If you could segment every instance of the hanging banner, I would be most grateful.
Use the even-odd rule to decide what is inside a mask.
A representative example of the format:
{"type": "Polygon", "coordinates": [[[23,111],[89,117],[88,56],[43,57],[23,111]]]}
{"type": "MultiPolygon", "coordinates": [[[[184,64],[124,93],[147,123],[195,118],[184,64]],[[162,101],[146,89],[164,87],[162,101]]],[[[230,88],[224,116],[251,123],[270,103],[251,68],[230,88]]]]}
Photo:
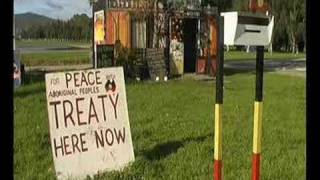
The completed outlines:
{"type": "Polygon", "coordinates": [[[107,29],[106,44],[110,45],[114,45],[116,40],[118,39],[124,47],[130,48],[131,46],[131,21],[130,14],[126,11],[108,11],[106,14],[106,23],[107,29]]]}
{"type": "Polygon", "coordinates": [[[122,67],[108,68],[46,74],[46,91],[50,133],[51,144],[53,157],[57,179],[82,179],[105,171],[120,170],[134,160],[134,154],[131,136],[127,105],[126,97],[124,76],[122,67]]]}
{"type": "Polygon", "coordinates": [[[105,18],[104,11],[102,10],[94,13],[94,38],[95,44],[104,44],[105,40],[105,18]]]}
{"type": "Polygon", "coordinates": [[[171,42],[170,45],[170,70],[171,74],[175,75],[179,75],[183,74],[184,70],[184,45],[182,37],[183,36],[182,27],[183,22],[182,19],[176,18],[171,18],[170,29],[171,34],[170,35],[171,42]]]}

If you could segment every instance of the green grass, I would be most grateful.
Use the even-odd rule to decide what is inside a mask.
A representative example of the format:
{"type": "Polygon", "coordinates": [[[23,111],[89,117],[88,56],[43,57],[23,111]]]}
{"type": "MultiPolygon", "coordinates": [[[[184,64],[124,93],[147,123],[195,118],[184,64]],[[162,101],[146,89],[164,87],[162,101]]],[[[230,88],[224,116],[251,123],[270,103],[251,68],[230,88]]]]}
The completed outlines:
{"type": "Polygon", "coordinates": [[[31,53],[21,54],[22,62],[27,66],[38,66],[57,65],[61,65],[82,64],[86,64],[90,63],[91,59],[89,50],[85,50],[83,51],[73,51],[51,52],[31,53]]]}
{"type": "Polygon", "coordinates": [[[43,47],[47,47],[45,48],[56,47],[64,48],[71,47],[83,47],[88,48],[91,46],[91,42],[83,41],[69,41],[51,40],[38,40],[32,39],[34,40],[16,40],[16,47],[19,48],[24,48],[43,47]]]}
{"type": "MultiPolygon", "coordinates": [[[[305,58],[307,54],[303,53],[295,54],[283,52],[273,52],[272,54],[268,52],[266,52],[264,53],[265,57],[265,60],[283,60],[294,59],[305,58]]],[[[255,60],[256,56],[256,53],[254,52],[247,53],[243,51],[228,51],[230,52],[225,52],[224,56],[226,61],[232,61],[237,60],[235,61],[244,60],[255,60]]]]}
{"type": "MultiPolygon", "coordinates": [[[[212,179],[213,173],[214,138],[214,119],[215,85],[214,81],[198,81],[186,79],[160,83],[152,83],[148,82],[136,83],[131,83],[126,86],[129,115],[135,155],[135,162],[121,172],[112,172],[106,173],[94,179],[212,179]]],[[[262,180],[289,179],[305,179],[306,149],[306,138],[305,115],[306,111],[305,78],[265,73],[262,151],[262,180]]],[[[14,92],[14,175],[15,179],[54,179],[54,166],[51,152],[46,104],[45,85],[43,81],[43,76],[28,76],[25,86],[14,92]]],[[[223,173],[224,179],[246,180],[251,178],[251,161],[254,90],[255,75],[249,72],[232,74],[225,77],[225,85],[223,119],[223,173]]]]}
{"type": "Polygon", "coordinates": [[[30,52],[22,53],[21,56],[22,62],[27,66],[39,66],[62,65],[86,64],[91,62],[90,51],[90,42],[74,41],[69,41],[47,40],[16,40],[16,46],[19,48],[85,48],[78,50],[74,51],[70,50],[66,50],[58,51],[60,50],[48,51],[30,52]]]}

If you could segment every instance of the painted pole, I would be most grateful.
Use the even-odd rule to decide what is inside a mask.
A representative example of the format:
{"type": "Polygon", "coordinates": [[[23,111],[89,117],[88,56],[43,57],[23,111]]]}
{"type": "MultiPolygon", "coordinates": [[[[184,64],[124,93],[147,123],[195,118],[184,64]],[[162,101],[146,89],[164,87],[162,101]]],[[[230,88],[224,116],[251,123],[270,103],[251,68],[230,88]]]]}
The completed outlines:
{"type": "Polygon", "coordinates": [[[257,46],[256,67],[256,91],[254,107],[254,117],[253,138],[253,147],[252,168],[252,180],[260,180],[260,170],[261,154],[261,150],[262,128],[262,121],[263,99],[263,79],[264,51],[264,47],[262,46],[257,46]]]}
{"type": "Polygon", "coordinates": [[[15,40],[15,15],[13,15],[13,51],[14,53],[16,49],[15,40]]]}
{"type": "Polygon", "coordinates": [[[215,123],[214,142],[215,140],[214,149],[214,180],[221,180],[222,178],[222,116],[223,94],[223,75],[224,53],[224,22],[223,17],[219,16],[218,16],[217,20],[218,22],[218,51],[217,55],[218,61],[218,66],[216,80],[216,93],[215,114],[215,123]]]}
{"type": "Polygon", "coordinates": [[[92,4],[92,21],[93,19],[92,26],[92,50],[93,50],[92,57],[92,63],[94,68],[96,68],[96,52],[95,37],[95,12],[94,14],[95,10],[94,12],[95,8],[95,1],[93,1],[92,4]]]}

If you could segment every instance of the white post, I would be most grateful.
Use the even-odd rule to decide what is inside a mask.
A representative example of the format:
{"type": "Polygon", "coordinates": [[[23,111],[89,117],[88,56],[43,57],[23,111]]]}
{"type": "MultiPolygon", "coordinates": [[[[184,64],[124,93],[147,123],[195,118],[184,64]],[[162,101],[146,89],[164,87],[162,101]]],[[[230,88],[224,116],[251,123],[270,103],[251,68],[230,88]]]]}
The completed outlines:
{"type": "Polygon", "coordinates": [[[15,15],[13,15],[13,51],[17,50],[16,49],[15,44],[15,15]]]}
{"type": "Polygon", "coordinates": [[[95,64],[94,68],[97,68],[97,46],[98,45],[94,44],[94,60],[95,64]]]}
{"type": "MultiPolygon", "coordinates": [[[[197,42],[197,49],[201,49],[200,50],[199,54],[200,53],[199,55],[202,56],[202,51],[200,42],[201,34],[200,36],[201,28],[200,30],[201,23],[199,18],[198,20],[198,34],[197,39],[198,37],[197,42]]],[[[200,4],[201,2],[201,0],[200,0],[200,4]]]]}
{"type": "Polygon", "coordinates": [[[273,49],[272,48],[272,41],[269,45],[269,49],[268,47],[269,51],[269,52],[272,56],[273,49]]]}

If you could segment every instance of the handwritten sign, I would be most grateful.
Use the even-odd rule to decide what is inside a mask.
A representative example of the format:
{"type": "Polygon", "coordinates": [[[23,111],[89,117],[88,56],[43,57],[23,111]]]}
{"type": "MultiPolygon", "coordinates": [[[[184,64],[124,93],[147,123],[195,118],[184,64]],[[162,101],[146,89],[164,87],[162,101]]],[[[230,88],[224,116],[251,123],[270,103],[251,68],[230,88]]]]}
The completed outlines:
{"type": "Polygon", "coordinates": [[[46,91],[51,143],[53,156],[57,178],[60,179],[77,178],[82,179],[105,171],[114,170],[120,170],[134,160],[134,155],[129,122],[126,98],[124,77],[122,67],[111,68],[95,69],[83,71],[79,71],[55,73],[46,74],[46,91]]]}

